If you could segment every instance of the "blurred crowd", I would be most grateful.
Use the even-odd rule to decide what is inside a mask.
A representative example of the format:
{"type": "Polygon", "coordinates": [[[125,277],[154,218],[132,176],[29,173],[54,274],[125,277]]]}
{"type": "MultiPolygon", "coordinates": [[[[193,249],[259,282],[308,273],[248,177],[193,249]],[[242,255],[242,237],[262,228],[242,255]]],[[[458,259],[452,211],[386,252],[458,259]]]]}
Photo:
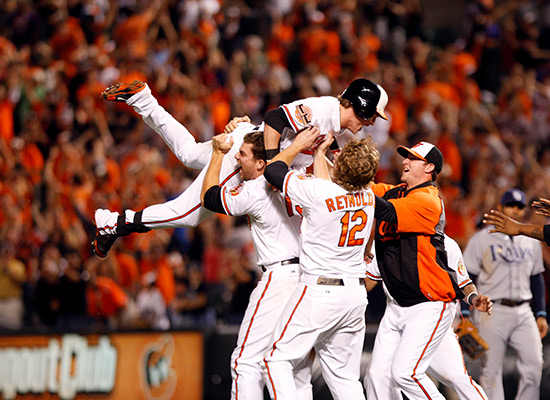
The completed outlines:
{"type": "MultiPolygon", "coordinates": [[[[99,93],[112,83],[145,80],[161,104],[202,142],[221,132],[231,116],[246,115],[259,124],[267,110],[302,97],[339,94],[355,77],[366,77],[382,85],[389,94],[389,123],[381,120],[361,134],[373,134],[382,156],[377,180],[397,184],[401,171],[401,160],[394,147],[429,140],[443,151],[446,163],[439,181],[447,217],[446,232],[463,247],[479,225],[483,213],[495,206],[502,193],[513,186],[524,190],[529,198],[550,197],[550,1],[466,1],[461,25],[455,29],[424,29],[421,0],[240,0],[3,0],[0,9],[0,329],[33,331],[212,328],[221,323],[238,324],[259,274],[245,219],[217,216],[194,228],[163,230],[121,238],[106,260],[92,255],[90,245],[94,229],[93,216],[96,208],[139,210],[180,194],[198,173],[182,166],[160,139],[126,104],[101,101],[99,93]]],[[[545,264],[550,266],[550,255],[545,247],[545,264]]]]}

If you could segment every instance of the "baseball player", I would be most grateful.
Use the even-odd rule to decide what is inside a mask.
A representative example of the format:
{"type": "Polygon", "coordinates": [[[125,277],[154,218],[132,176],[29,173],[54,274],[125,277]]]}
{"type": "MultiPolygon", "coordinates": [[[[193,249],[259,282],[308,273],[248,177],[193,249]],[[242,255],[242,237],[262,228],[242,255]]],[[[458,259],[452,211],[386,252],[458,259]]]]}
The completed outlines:
{"type": "MultiPolygon", "coordinates": [[[[481,291],[490,296],[494,300],[495,313],[490,317],[476,312],[472,315],[480,334],[489,344],[480,378],[480,383],[491,400],[499,400],[504,399],[502,379],[503,360],[508,345],[515,349],[519,357],[518,370],[520,377],[516,399],[538,399],[540,395],[540,386],[543,362],[542,345],[541,339],[547,334],[548,324],[546,320],[544,280],[542,274],[544,270],[541,245],[537,240],[523,236],[512,237],[501,233],[490,233],[491,227],[486,227],[472,236],[465,250],[464,257],[471,276],[481,291]],[[533,301],[533,311],[529,304],[533,301]]],[[[525,194],[517,189],[510,189],[503,194],[497,209],[505,216],[519,220],[524,216],[526,207],[525,194]]]]}
{"type": "MultiPolygon", "coordinates": [[[[250,399],[255,400],[263,398],[264,381],[261,363],[270,343],[271,336],[284,305],[298,285],[300,273],[299,258],[299,233],[301,218],[292,203],[268,184],[263,175],[266,164],[263,131],[252,131],[244,136],[243,142],[235,157],[241,168],[240,172],[243,182],[235,187],[219,187],[219,178],[224,156],[232,149],[234,139],[226,134],[215,136],[212,141],[213,151],[211,161],[205,173],[201,194],[201,200],[204,207],[212,211],[232,216],[246,215],[249,221],[249,225],[259,264],[263,272],[261,279],[253,291],[238,334],[237,345],[233,352],[231,359],[232,386],[231,399],[250,399]]],[[[306,359],[301,367],[295,373],[298,398],[303,399],[312,398],[310,363],[306,359]]]]}
{"type": "MultiPolygon", "coordinates": [[[[291,371],[314,349],[321,365],[323,377],[335,399],[365,399],[363,389],[359,379],[360,363],[364,339],[367,298],[364,283],[365,273],[363,255],[370,235],[374,214],[374,196],[369,186],[378,166],[379,154],[370,139],[357,140],[347,143],[342,150],[333,171],[331,179],[316,178],[290,170],[289,166],[296,155],[312,146],[320,131],[316,128],[301,132],[287,149],[276,155],[265,171],[266,180],[303,207],[300,260],[302,273],[299,285],[285,307],[275,329],[271,348],[266,354],[264,360],[269,381],[268,388],[273,399],[298,399],[291,371]]],[[[332,139],[330,133],[315,154],[315,164],[324,160],[322,154],[332,139]]]]}
{"type": "MultiPolygon", "coordinates": [[[[399,339],[400,328],[394,324],[402,311],[402,307],[393,299],[384,286],[387,299],[385,314],[380,322],[367,375],[365,377],[364,382],[368,400],[383,399],[402,400],[401,392],[392,381],[390,370],[387,365],[391,365],[391,353],[386,350],[391,349],[399,339]]],[[[469,376],[465,366],[461,348],[452,325],[447,332],[433,357],[427,372],[440,382],[455,390],[460,399],[467,400],[479,399],[488,400],[484,390],[469,376]]],[[[448,264],[455,274],[459,286],[467,296],[477,291],[466,270],[460,248],[454,240],[445,235],[445,247],[448,258],[448,264]]],[[[473,299],[469,300],[481,311],[491,314],[492,310],[492,303],[488,297],[480,295],[473,299]]],[[[367,265],[367,278],[375,283],[382,280],[375,257],[367,265]]],[[[451,309],[453,313],[453,320],[459,305],[455,304],[451,309]]]]}
{"type": "MultiPolygon", "coordinates": [[[[493,225],[494,229],[490,230],[489,233],[493,233],[498,232],[513,236],[520,235],[524,235],[543,241],[550,247],[550,224],[543,225],[525,224],[515,220],[505,215],[497,210],[491,210],[490,213],[484,214],[484,218],[483,223],[493,225]]],[[[542,198],[538,200],[533,201],[532,206],[537,214],[542,215],[546,217],[550,217],[550,200],[542,198]]]]}
{"type": "MultiPolygon", "coordinates": [[[[337,98],[329,96],[309,98],[285,105],[266,115],[266,129],[268,133],[274,129],[283,133],[280,149],[286,148],[292,141],[297,132],[309,126],[316,126],[324,132],[333,132],[337,137],[347,129],[355,133],[362,127],[374,124],[377,117],[387,118],[384,110],[389,99],[383,88],[366,79],[357,79],[337,98]]],[[[98,209],[95,213],[96,233],[93,244],[93,249],[98,256],[105,257],[117,238],[135,232],[146,232],[152,229],[158,229],[180,227],[192,227],[213,214],[200,205],[200,190],[204,174],[202,172],[189,187],[176,198],[166,203],[150,206],[138,212],[126,210],[121,214],[104,209],[98,209]]],[[[135,80],[132,84],[117,84],[106,89],[102,95],[105,99],[115,101],[124,101],[136,111],[152,129],[157,132],[180,161],[189,168],[203,169],[210,160],[212,149],[211,142],[197,143],[189,131],[160,106],[145,83],[135,80]]],[[[231,187],[240,183],[239,168],[233,154],[228,154],[222,163],[220,181],[221,185],[231,187]]],[[[310,165],[312,160],[312,149],[307,149],[292,167],[299,168],[310,165]]],[[[250,131],[250,126],[244,126],[230,134],[234,137],[235,149],[239,149],[242,136],[250,131]]]]}
{"type": "Polygon", "coordinates": [[[447,264],[443,232],[445,221],[442,202],[435,181],[443,165],[443,156],[439,149],[430,143],[421,142],[411,148],[398,146],[397,152],[404,157],[403,163],[402,184],[395,186],[380,183],[372,186],[376,199],[376,210],[375,247],[380,272],[388,291],[402,309],[393,324],[399,329],[398,340],[388,356],[391,361],[391,374],[393,380],[409,399],[444,399],[426,373],[427,369],[439,345],[443,340],[453,321],[452,302],[463,296],[454,274],[447,264]]]}

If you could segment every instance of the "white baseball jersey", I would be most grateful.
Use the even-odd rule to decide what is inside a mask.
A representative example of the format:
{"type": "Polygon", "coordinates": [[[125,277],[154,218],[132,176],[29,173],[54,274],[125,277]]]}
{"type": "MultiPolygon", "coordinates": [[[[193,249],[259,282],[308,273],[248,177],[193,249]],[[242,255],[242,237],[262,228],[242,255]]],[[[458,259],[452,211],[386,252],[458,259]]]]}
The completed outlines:
{"type": "MultiPolygon", "coordinates": [[[[293,129],[285,128],[282,133],[279,146],[281,151],[289,147],[298,132],[307,127],[312,126],[318,127],[321,133],[317,143],[320,143],[328,133],[332,133],[336,141],[343,131],[340,125],[340,114],[339,101],[336,97],[329,96],[313,97],[303,99],[287,104],[281,106],[293,129]]],[[[292,162],[291,167],[297,170],[303,170],[313,163],[313,153],[314,149],[309,149],[296,156],[292,162]]],[[[338,144],[343,145],[343,143],[338,144]]]]}
{"type": "Polygon", "coordinates": [[[298,257],[300,249],[299,238],[301,218],[294,210],[292,203],[280,192],[275,190],[270,186],[262,175],[256,179],[246,181],[233,188],[223,187],[221,194],[224,209],[229,216],[247,215],[259,265],[270,265],[274,263],[298,257]]]}
{"type": "Polygon", "coordinates": [[[359,380],[360,366],[365,327],[365,312],[367,303],[366,290],[360,278],[365,276],[363,258],[365,247],[370,235],[374,211],[374,195],[370,189],[349,193],[341,187],[330,181],[291,171],[286,175],[283,183],[284,193],[303,207],[302,235],[300,261],[302,268],[301,282],[284,309],[274,332],[272,349],[266,353],[265,362],[271,397],[281,399],[299,399],[292,377],[293,367],[301,363],[314,348],[320,360],[323,375],[334,399],[364,399],[363,389],[359,380]]]}
{"type": "Polygon", "coordinates": [[[363,259],[365,247],[369,238],[374,217],[374,195],[371,189],[350,193],[331,181],[315,178],[311,175],[290,171],[286,176],[283,185],[284,193],[299,203],[303,208],[303,215],[300,258],[303,272],[312,275],[332,277],[365,277],[365,272],[363,259]]]}
{"type": "Polygon", "coordinates": [[[508,345],[517,351],[521,364],[518,370],[520,377],[516,399],[538,399],[540,395],[540,386],[543,362],[542,345],[537,324],[528,300],[532,298],[530,287],[530,277],[544,271],[540,241],[524,236],[510,236],[500,233],[488,233],[492,227],[487,227],[472,236],[464,253],[466,263],[471,273],[478,276],[476,284],[481,293],[489,296],[494,302],[494,311],[491,316],[474,311],[472,315],[481,335],[489,345],[480,376],[480,382],[491,400],[504,400],[504,392],[502,380],[502,371],[505,353],[508,345]],[[502,299],[524,302],[515,306],[501,304],[502,299]]]}

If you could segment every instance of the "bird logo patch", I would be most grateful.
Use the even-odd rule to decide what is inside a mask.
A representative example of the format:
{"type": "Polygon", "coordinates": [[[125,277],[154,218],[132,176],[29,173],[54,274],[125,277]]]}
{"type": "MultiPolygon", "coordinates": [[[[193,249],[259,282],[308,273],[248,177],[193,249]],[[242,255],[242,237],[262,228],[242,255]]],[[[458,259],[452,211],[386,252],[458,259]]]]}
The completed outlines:
{"type": "Polygon", "coordinates": [[[303,180],[315,179],[315,176],[311,174],[302,173],[304,174],[299,174],[297,175],[298,179],[303,180]]]}
{"type": "Polygon", "coordinates": [[[465,276],[466,274],[466,269],[463,263],[462,258],[460,261],[459,259],[458,271],[460,274],[461,275],[465,276]]]}
{"type": "Polygon", "coordinates": [[[301,104],[296,107],[295,112],[295,117],[298,122],[304,125],[309,125],[312,121],[312,110],[308,107],[302,104],[301,104]]]}
{"type": "Polygon", "coordinates": [[[237,186],[229,190],[229,194],[232,196],[236,196],[237,195],[241,192],[244,187],[244,185],[242,183],[237,186]]]}

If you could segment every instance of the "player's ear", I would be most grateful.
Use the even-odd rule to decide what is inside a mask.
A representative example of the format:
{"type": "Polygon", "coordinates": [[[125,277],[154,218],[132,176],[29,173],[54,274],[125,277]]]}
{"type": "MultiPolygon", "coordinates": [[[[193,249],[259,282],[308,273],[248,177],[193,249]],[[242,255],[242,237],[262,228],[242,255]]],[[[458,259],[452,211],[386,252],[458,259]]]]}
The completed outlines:
{"type": "Polygon", "coordinates": [[[263,170],[264,170],[267,164],[267,162],[261,159],[257,160],[256,161],[256,167],[258,171],[263,170]]]}
{"type": "Polygon", "coordinates": [[[435,165],[431,163],[427,163],[425,167],[425,172],[428,174],[432,174],[435,168],[435,165]]]}

